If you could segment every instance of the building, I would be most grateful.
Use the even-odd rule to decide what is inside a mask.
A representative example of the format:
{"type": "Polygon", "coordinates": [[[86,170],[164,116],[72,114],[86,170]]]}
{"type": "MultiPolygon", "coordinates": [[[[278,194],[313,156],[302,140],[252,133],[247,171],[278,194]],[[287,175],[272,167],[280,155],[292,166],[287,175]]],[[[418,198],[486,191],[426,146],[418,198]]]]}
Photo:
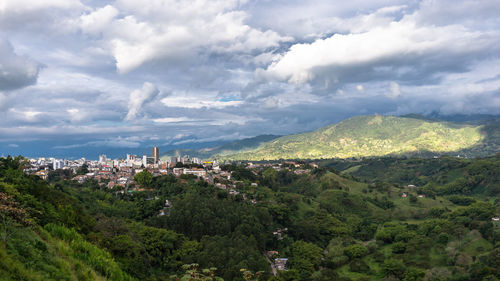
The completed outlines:
{"type": "Polygon", "coordinates": [[[99,156],[99,163],[103,164],[107,162],[108,160],[106,155],[104,154],[103,154],[99,156]]]}
{"type": "Polygon", "coordinates": [[[175,157],[171,157],[170,160],[170,166],[173,167],[175,166],[178,161],[177,162],[177,157],[173,156],[175,157]]]}
{"type": "Polygon", "coordinates": [[[193,168],[195,169],[184,169],[183,174],[190,174],[195,175],[199,177],[203,177],[206,176],[206,172],[205,169],[199,169],[193,168]]]}
{"type": "Polygon", "coordinates": [[[136,161],[137,160],[137,156],[135,155],[133,155],[127,154],[126,162],[128,163],[132,163],[136,161]]]}
{"type": "Polygon", "coordinates": [[[152,155],[155,160],[155,163],[158,163],[160,158],[159,149],[159,148],[155,146],[156,147],[153,147],[152,151],[152,155]]]}
{"type": "Polygon", "coordinates": [[[142,161],[142,165],[145,167],[148,167],[148,165],[153,165],[157,162],[155,162],[155,158],[153,157],[148,157],[147,155],[143,155],[142,161]]]}
{"type": "Polygon", "coordinates": [[[275,266],[278,271],[280,271],[287,270],[286,265],[286,264],[288,260],[287,258],[276,258],[274,261],[275,266]]]}
{"type": "Polygon", "coordinates": [[[189,164],[191,163],[190,159],[188,155],[184,155],[181,159],[181,162],[184,164],[189,164]]]}
{"type": "Polygon", "coordinates": [[[64,167],[64,161],[62,160],[54,160],[53,163],[53,168],[54,170],[61,169],[64,167]]]}

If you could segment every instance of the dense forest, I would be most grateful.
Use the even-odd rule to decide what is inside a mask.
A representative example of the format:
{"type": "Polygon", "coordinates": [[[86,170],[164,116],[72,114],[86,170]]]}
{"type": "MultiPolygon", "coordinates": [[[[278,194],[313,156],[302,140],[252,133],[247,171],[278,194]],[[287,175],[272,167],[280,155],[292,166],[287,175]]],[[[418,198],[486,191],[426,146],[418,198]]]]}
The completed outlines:
{"type": "Polygon", "coordinates": [[[428,159],[378,158],[362,160],[330,160],[321,162],[318,168],[306,165],[305,172],[298,172],[294,165],[283,163],[279,169],[272,167],[248,168],[244,163],[224,166],[238,182],[236,195],[192,176],[165,175],[152,178],[143,191],[120,193],[91,180],[81,183],[70,180],[62,173],[53,173],[47,181],[23,172],[26,163],[22,157],[0,158],[0,280],[221,280],[362,280],[500,280],[500,222],[492,220],[500,214],[500,156],[472,159],[445,157],[428,159]],[[277,257],[287,259],[286,270],[280,270],[274,275],[270,263],[277,257]],[[165,208],[166,199],[172,204],[161,217],[158,212],[165,208]]]}

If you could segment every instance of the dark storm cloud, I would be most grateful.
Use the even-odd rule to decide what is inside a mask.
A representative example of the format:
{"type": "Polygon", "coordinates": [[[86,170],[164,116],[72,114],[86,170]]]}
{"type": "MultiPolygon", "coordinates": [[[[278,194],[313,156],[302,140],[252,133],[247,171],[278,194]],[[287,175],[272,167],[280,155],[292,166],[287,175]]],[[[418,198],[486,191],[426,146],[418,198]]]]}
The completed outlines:
{"type": "Polygon", "coordinates": [[[10,42],[0,37],[0,91],[7,91],[25,87],[36,83],[41,65],[33,60],[25,56],[21,56],[15,53],[14,49],[10,42]]]}

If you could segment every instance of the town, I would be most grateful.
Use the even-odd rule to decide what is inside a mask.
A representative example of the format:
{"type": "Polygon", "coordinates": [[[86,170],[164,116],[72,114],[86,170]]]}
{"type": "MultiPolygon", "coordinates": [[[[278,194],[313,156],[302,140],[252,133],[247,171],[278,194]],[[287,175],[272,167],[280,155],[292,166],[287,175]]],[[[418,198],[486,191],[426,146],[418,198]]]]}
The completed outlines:
{"type": "MultiPolygon", "coordinates": [[[[105,155],[100,155],[98,161],[83,158],[76,160],[70,160],[51,158],[28,158],[29,166],[23,170],[28,174],[36,175],[45,180],[50,180],[51,175],[60,173],[70,175],[70,179],[81,184],[92,180],[97,182],[102,187],[116,194],[128,194],[132,195],[136,192],[152,190],[138,183],[134,176],[146,171],[153,176],[172,175],[179,178],[194,178],[205,181],[226,192],[231,196],[240,198],[252,204],[257,204],[257,199],[244,193],[250,188],[256,188],[259,184],[255,182],[243,182],[232,177],[233,170],[227,169],[230,165],[220,164],[217,160],[209,161],[203,161],[196,157],[190,158],[189,155],[169,157],[166,161],[159,158],[159,148],[154,147],[151,156],[144,155],[140,156],[127,154],[125,159],[110,159],[105,155]]],[[[295,175],[302,175],[310,172],[315,168],[319,167],[314,161],[310,163],[290,161],[260,163],[246,162],[245,166],[252,169],[253,173],[257,170],[271,168],[275,170],[290,169],[295,175]]],[[[263,254],[271,266],[271,273],[276,276],[278,271],[287,270],[286,264],[288,259],[280,256],[278,251],[271,250],[263,254]]],[[[163,208],[159,210],[158,216],[167,216],[174,203],[166,198],[163,208]]],[[[273,233],[277,240],[283,240],[287,228],[281,229],[277,228],[273,233]]],[[[150,199],[160,199],[155,196],[150,199]]]]}
{"type": "MultiPolygon", "coordinates": [[[[153,147],[151,156],[143,155],[141,158],[136,155],[127,154],[125,159],[110,159],[104,154],[99,156],[99,160],[88,160],[84,158],[73,160],[50,158],[28,158],[30,166],[25,169],[26,173],[36,175],[48,181],[50,172],[61,170],[62,171],[67,171],[73,175],[72,180],[82,183],[88,180],[95,180],[110,189],[117,189],[120,193],[128,192],[141,191],[141,187],[134,181],[134,176],[139,173],[146,170],[154,176],[167,175],[173,175],[177,177],[184,175],[192,175],[222,189],[228,190],[230,194],[235,195],[240,193],[235,189],[239,182],[232,179],[230,171],[224,170],[222,165],[215,159],[212,161],[203,161],[199,158],[195,157],[192,158],[188,155],[171,157],[167,160],[161,160],[159,154],[159,147],[153,147]]],[[[310,171],[304,168],[304,163],[299,163],[288,161],[283,163],[276,162],[270,163],[256,163],[248,162],[246,166],[250,168],[271,167],[277,170],[281,169],[283,165],[293,166],[295,174],[303,174],[310,171]]],[[[317,167],[316,163],[308,163],[309,167],[317,167]]],[[[251,183],[253,187],[258,183],[251,183]]]]}

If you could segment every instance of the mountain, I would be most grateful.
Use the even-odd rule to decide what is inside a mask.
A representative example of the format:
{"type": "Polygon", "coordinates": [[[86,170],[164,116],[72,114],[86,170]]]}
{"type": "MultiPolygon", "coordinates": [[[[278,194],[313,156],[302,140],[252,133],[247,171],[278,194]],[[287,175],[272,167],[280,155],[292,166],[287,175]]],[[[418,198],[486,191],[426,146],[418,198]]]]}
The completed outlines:
{"type": "Polygon", "coordinates": [[[167,160],[172,156],[179,156],[188,155],[192,157],[196,157],[204,159],[209,158],[215,155],[220,155],[220,156],[237,153],[248,150],[254,149],[258,147],[262,144],[273,140],[282,136],[275,135],[260,135],[255,137],[238,140],[227,143],[213,147],[209,147],[200,149],[177,149],[168,151],[160,157],[167,160]]]}
{"type": "Polygon", "coordinates": [[[410,155],[429,156],[443,154],[463,155],[468,157],[490,155],[500,151],[500,128],[498,119],[494,119],[478,124],[470,124],[446,122],[432,119],[412,116],[403,117],[374,115],[376,116],[359,116],[310,132],[281,137],[265,143],[254,149],[220,157],[224,160],[262,160],[295,159],[344,158],[357,157],[370,157],[392,155],[410,155]]]}

